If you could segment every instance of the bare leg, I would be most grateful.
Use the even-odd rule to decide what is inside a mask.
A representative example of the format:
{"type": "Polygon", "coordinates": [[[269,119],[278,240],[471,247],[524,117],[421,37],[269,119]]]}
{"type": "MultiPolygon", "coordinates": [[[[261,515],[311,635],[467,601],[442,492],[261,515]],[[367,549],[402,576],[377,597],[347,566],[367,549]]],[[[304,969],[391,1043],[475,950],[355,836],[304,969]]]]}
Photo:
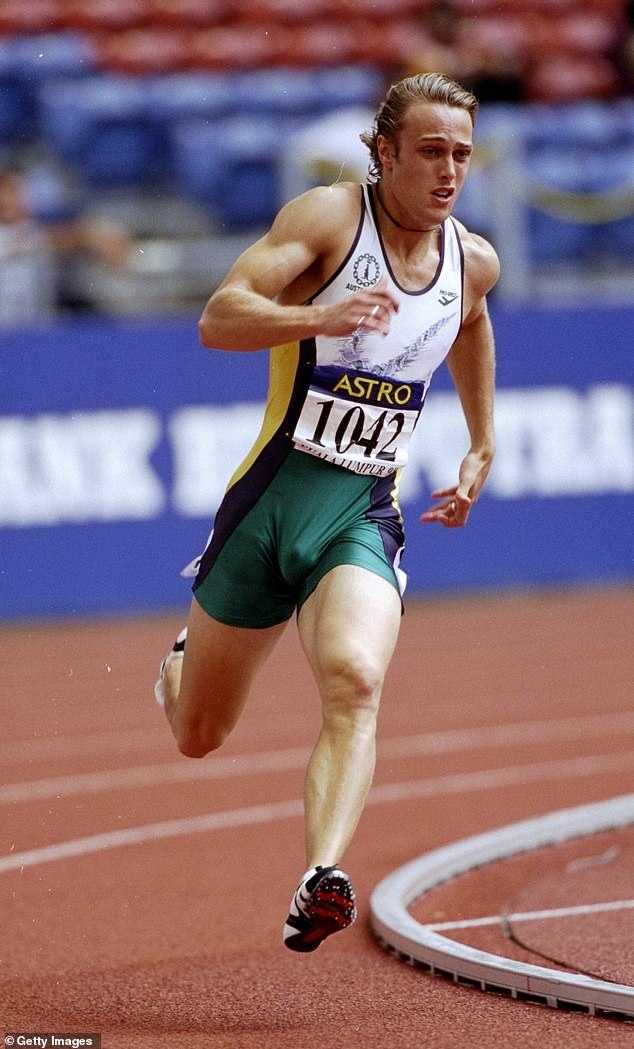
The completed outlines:
{"type": "Polygon", "coordinates": [[[308,767],[305,782],[305,824],[307,867],[333,865],[339,862],[356,829],[373,776],[375,761],[375,731],[383,680],[394,650],[401,619],[401,603],[398,593],[387,581],[363,568],[345,565],[337,567],[327,574],[302,608],[299,619],[300,638],[319,687],[322,701],[322,728],[308,767]]]}
{"type": "Polygon", "coordinates": [[[193,599],[189,615],[187,640],[184,655],[168,655],[164,674],[165,712],[181,752],[189,757],[202,757],[222,744],[238,720],[246,702],[254,677],[285,629],[286,623],[263,629],[250,629],[227,626],[212,618],[193,599]]]}

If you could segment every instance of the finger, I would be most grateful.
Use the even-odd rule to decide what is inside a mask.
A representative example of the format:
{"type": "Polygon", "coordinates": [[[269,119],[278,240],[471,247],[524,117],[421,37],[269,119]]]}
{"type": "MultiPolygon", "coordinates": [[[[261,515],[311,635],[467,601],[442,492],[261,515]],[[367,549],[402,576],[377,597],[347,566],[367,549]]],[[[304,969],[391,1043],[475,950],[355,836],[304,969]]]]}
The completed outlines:
{"type": "Polygon", "coordinates": [[[430,507],[420,518],[421,523],[429,523],[438,522],[447,527],[460,527],[464,525],[468,518],[472,504],[469,498],[456,493],[454,488],[453,492],[454,498],[446,500],[443,504],[430,507]]]}
{"type": "Polygon", "coordinates": [[[447,497],[451,498],[455,497],[458,489],[458,485],[454,485],[450,487],[443,489],[437,489],[431,492],[431,497],[434,499],[446,498],[447,497]]]}
{"type": "Polygon", "coordinates": [[[374,293],[380,293],[387,301],[388,308],[391,308],[398,311],[400,303],[394,292],[389,288],[388,283],[387,276],[383,276],[379,282],[375,286],[373,290],[374,293]]]}
{"type": "Polygon", "coordinates": [[[367,312],[362,314],[357,322],[357,328],[363,328],[366,330],[372,330],[380,332],[385,335],[389,333],[390,311],[384,304],[375,303],[367,312]]]}

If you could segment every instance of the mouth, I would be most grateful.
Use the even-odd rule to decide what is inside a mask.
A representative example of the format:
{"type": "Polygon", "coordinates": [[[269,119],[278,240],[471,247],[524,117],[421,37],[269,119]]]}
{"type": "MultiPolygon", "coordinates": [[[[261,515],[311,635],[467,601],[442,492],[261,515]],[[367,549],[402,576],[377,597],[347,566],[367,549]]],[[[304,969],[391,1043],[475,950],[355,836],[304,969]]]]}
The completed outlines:
{"type": "Polygon", "coordinates": [[[438,200],[444,203],[448,201],[453,197],[454,193],[454,189],[446,187],[447,188],[439,188],[433,191],[432,192],[432,196],[438,200]]]}

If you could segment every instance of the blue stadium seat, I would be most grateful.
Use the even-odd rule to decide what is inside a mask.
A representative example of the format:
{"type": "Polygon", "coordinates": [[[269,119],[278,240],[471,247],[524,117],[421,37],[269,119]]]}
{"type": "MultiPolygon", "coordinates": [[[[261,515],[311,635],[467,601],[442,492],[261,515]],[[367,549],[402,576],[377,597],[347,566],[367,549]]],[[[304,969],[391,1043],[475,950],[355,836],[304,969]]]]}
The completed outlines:
{"type": "Polygon", "coordinates": [[[45,86],[40,97],[40,119],[42,132],[62,158],[76,165],[81,175],[91,184],[121,186],[139,185],[165,176],[169,169],[169,144],[166,130],[149,112],[146,93],[142,82],[108,75],[101,75],[84,79],[80,86],[69,80],[55,81],[45,86]]]}
{"type": "Polygon", "coordinates": [[[240,110],[249,113],[266,113],[314,118],[332,110],[354,106],[370,105],[374,108],[381,93],[383,81],[377,70],[362,66],[343,65],[330,67],[309,67],[305,68],[281,66],[240,73],[235,79],[236,102],[240,110]]]}
{"type": "Polygon", "coordinates": [[[322,112],[342,108],[361,106],[369,106],[375,110],[385,90],[385,77],[377,68],[363,65],[345,65],[333,67],[326,67],[313,71],[320,96],[322,112]]]}
{"type": "Polygon", "coordinates": [[[150,77],[144,80],[148,110],[154,118],[169,125],[187,118],[198,117],[215,120],[221,117],[229,115],[236,111],[235,88],[235,78],[233,74],[211,73],[190,71],[150,77]]]}
{"type": "Polygon", "coordinates": [[[81,35],[72,33],[49,33],[35,35],[13,36],[0,40],[0,142],[22,144],[37,133],[37,117],[38,95],[41,86],[51,77],[64,76],[83,76],[91,71],[94,53],[89,41],[81,35]]]}
{"type": "Polygon", "coordinates": [[[247,114],[261,114],[312,117],[322,109],[322,94],[319,80],[312,69],[273,67],[271,68],[248,71],[238,74],[235,79],[235,94],[238,111],[247,114]]]}
{"type": "Polygon", "coordinates": [[[16,66],[14,50],[10,41],[0,40],[0,143],[9,144],[34,131],[35,111],[33,92],[19,72],[16,66]]]}
{"type": "Polygon", "coordinates": [[[83,77],[96,71],[96,53],[95,48],[89,36],[78,32],[56,32],[14,38],[13,43],[16,67],[21,76],[39,82],[52,77],[83,77]]]}
{"type": "Polygon", "coordinates": [[[528,229],[530,254],[534,262],[560,262],[568,260],[581,261],[593,251],[594,232],[592,227],[568,217],[573,213],[568,198],[585,191],[583,154],[567,149],[564,154],[553,148],[532,150],[527,163],[527,172],[531,181],[532,206],[528,206],[528,229]]]}
{"type": "Polygon", "coordinates": [[[182,191],[207,206],[215,220],[226,232],[268,224],[274,216],[280,204],[279,165],[280,145],[289,126],[283,118],[258,117],[243,115],[211,123],[200,120],[185,121],[175,129],[174,150],[176,177],[182,191]]]}
{"type": "Polygon", "coordinates": [[[528,147],[554,147],[559,149],[580,147],[590,149],[595,149],[618,140],[622,133],[623,120],[615,105],[591,101],[557,105],[536,104],[523,107],[523,122],[528,147]]]}
{"type": "Polygon", "coordinates": [[[556,193],[545,196],[543,206],[529,209],[529,223],[532,255],[538,261],[596,261],[602,257],[627,256],[630,262],[634,261],[633,229],[634,213],[627,215],[627,195],[634,197],[634,136],[628,128],[621,108],[594,102],[562,106],[529,106],[526,112],[525,152],[527,169],[543,187],[550,187],[556,193]]]}

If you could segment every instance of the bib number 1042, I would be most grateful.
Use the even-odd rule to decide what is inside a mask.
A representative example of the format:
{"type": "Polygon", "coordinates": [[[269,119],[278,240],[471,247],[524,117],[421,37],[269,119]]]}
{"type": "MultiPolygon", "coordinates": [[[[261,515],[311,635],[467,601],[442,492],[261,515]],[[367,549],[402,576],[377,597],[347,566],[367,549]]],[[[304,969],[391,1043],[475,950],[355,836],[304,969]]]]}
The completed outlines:
{"type": "Polygon", "coordinates": [[[310,451],[329,457],[343,456],[366,462],[375,462],[398,467],[404,465],[407,457],[407,445],[415,424],[418,412],[351,403],[337,398],[321,398],[308,396],[294,435],[296,442],[310,451]]]}

